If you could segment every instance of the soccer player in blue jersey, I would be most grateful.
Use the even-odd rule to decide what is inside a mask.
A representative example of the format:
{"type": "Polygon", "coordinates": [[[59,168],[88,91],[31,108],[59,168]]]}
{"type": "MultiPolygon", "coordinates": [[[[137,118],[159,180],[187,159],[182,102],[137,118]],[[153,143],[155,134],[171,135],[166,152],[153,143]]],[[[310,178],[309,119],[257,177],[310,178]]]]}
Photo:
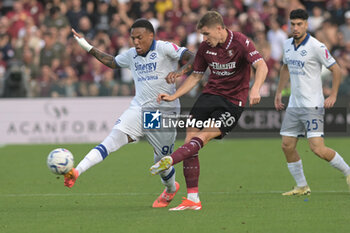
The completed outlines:
{"type": "MultiPolygon", "coordinates": [[[[155,32],[151,23],[143,18],[135,21],[131,28],[131,36],[134,46],[127,51],[114,57],[99,50],[91,45],[80,35],[73,30],[74,37],[81,47],[100,61],[107,66],[114,69],[121,68],[130,68],[135,84],[136,93],[129,107],[118,119],[111,132],[103,141],[103,142],[91,150],[78,165],[65,175],[65,186],[72,187],[79,176],[88,169],[104,160],[110,153],[115,151],[124,145],[135,141],[144,136],[152,146],[154,150],[154,161],[157,162],[164,156],[170,154],[176,137],[176,129],[168,129],[165,133],[158,129],[151,132],[144,132],[142,122],[142,113],[143,109],[153,110],[164,109],[172,113],[179,113],[180,108],[179,101],[168,103],[164,102],[160,104],[156,102],[157,96],[161,93],[166,93],[171,94],[175,93],[175,85],[166,82],[166,78],[173,79],[187,72],[191,71],[194,55],[184,47],[179,47],[173,43],[157,40],[155,40],[155,32]],[[179,60],[188,62],[177,70],[179,60]]],[[[179,184],[175,180],[175,169],[172,167],[160,174],[161,180],[166,187],[162,194],[154,201],[153,206],[155,208],[168,206],[175,195],[179,188],[179,184]]]]}
{"type": "Polygon", "coordinates": [[[308,15],[306,11],[301,9],[291,11],[290,16],[291,28],[293,36],[284,42],[283,65],[280,72],[280,80],[276,91],[274,104],[276,109],[281,110],[285,108],[282,102],[282,91],[290,78],[291,85],[291,93],[285,116],[282,124],[280,133],[282,136],[282,149],[286,157],[288,169],[296,182],[296,186],[292,190],[281,194],[286,196],[293,195],[307,195],[311,193],[310,189],[305,178],[301,159],[296,149],[299,136],[304,136],[305,132],[311,149],[314,153],[322,159],[326,160],[330,165],[339,170],[346,176],[347,183],[350,187],[350,169],[348,165],[338,153],[332,149],[325,146],[323,137],[324,117],[324,109],[333,107],[336,100],[341,78],[340,68],[324,44],[319,41],[307,33],[308,23],[307,24],[308,15]],[[332,91],[329,97],[324,99],[322,87],[321,72],[322,66],[326,67],[332,72],[333,76],[332,91]]]}

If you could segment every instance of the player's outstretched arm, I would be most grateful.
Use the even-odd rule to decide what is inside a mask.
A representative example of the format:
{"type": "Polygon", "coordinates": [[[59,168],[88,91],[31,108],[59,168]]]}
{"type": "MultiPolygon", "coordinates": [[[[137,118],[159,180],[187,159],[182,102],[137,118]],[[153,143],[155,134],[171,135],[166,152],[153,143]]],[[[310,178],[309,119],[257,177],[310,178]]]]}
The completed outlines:
{"type": "Polygon", "coordinates": [[[341,71],[339,66],[337,63],[335,64],[328,69],[332,71],[333,77],[332,84],[332,88],[330,96],[326,98],[324,102],[324,106],[325,108],[329,108],[333,107],[336,101],[339,87],[341,80],[341,71]]]}
{"type": "Polygon", "coordinates": [[[255,62],[253,66],[256,70],[255,75],[255,80],[253,85],[250,91],[249,98],[249,102],[250,106],[254,105],[259,103],[261,99],[260,93],[260,89],[266,78],[268,71],[267,65],[266,64],[264,60],[260,60],[256,62],[255,62]]]}
{"type": "Polygon", "coordinates": [[[186,61],[186,64],[179,68],[177,71],[171,72],[167,75],[166,79],[167,83],[171,84],[176,82],[176,79],[186,73],[193,71],[193,64],[195,56],[193,53],[188,50],[186,50],[182,56],[181,58],[181,62],[186,61]]]}
{"type": "Polygon", "coordinates": [[[86,41],[84,37],[79,34],[73,29],[72,30],[73,35],[74,33],[74,38],[83,49],[92,55],[102,63],[107,66],[111,68],[119,68],[113,56],[103,52],[94,47],[86,41]]]}
{"type": "Polygon", "coordinates": [[[192,73],[178,89],[173,95],[164,94],[164,93],[158,95],[157,101],[159,104],[162,100],[165,101],[170,102],[182,96],[188,92],[193,88],[194,88],[199,81],[200,81],[203,76],[203,74],[201,73],[192,73]]]}
{"type": "Polygon", "coordinates": [[[277,89],[275,95],[274,103],[276,110],[281,111],[279,110],[283,110],[285,106],[282,102],[282,92],[286,85],[287,85],[289,78],[289,73],[288,66],[284,64],[283,64],[280,71],[280,77],[277,89]]]}

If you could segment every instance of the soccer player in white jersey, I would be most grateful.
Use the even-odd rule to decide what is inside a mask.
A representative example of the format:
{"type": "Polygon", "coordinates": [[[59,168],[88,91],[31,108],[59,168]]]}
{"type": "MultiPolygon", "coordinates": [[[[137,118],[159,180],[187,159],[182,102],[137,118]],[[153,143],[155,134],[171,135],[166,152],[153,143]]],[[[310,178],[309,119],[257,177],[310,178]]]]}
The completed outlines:
{"type": "Polygon", "coordinates": [[[291,11],[290,16],[291,28],[293,37],[286,40],[284,44],[283,65],[280,72],[280,79],[276,92],[274,104],[276,109],[280,110],[284,109],[281,93],[290,78],[291,86],[291,94],[285,116],[282,124],[280,133],[282,136],[282,149],[286,157],[288,168],[291,174],[296,181],[296,185],[293,190],[284,193],[281,195],[307,195],[311,193],[310,189],[305,178],[301,159],[296,149],[298,140],[298,136],[302,136],[306,133],[310,148],[313,152],[322,159],[326,160],[330,165],[339,170],[346,176],[347,183],[350,187],[350,169],[348,165],[338,153],[332,149],[325,146],[323,137],[324,117],[324,108],[331,108],[336,101],[338,89],[340,84],[341,77],[340,68],[332,56],[327,49],[325,45],[307,33],[308,23],[307,24],[308,15],[306,11],[301,9],[291,11]],[[321,75],[322,66],[327,67],[332,73],[333,77],[331,94],[325,100],[323,95],[321,75]]]}
{"type": "MultiPolygon", "coordinates": [[[[65,175],[65,186],[72,187],[79,176],[88,169],[104,160],[110,153],[115,151],[124,145],[135,141],[144,136],[152,146],[154,150],[154,161],[157,162],[164,156],[171,154],[171,148],[173,148],[176,135],[176,129],[169,129],[165,133],[158,130],[152,130],[152,132],[143,131],[142,116],[143,109],[152,110],[164,109],[173,113],[179,113],[180,108],[179,101],[175,102],[158,104],[156,101],[158,94],[165,92],[171,94],[175,93],[175,85],[166,83],[166,78],[174,79],[179,76],[187,72],[191,71],[194,55],[185,48],[181,47],[169,42],[155,40],[155,33],[152,25],[148,20],[142,19],[137,19],[131,27],[131,38],[135,47],[131,48],[127,51],[114,57],[99,50],[91,45],[80,35],[73,30],[74,37],[81,47],[100,61],[107,66],[111,68],[130,68],[135,84],[136,93],[129,107],[118,119],[111,132],[103,141],[103,142],[91,150],[78,165],[65,175]],[[177,70],[179,61],[187,61],[187,63],[177,70]]],[[[154,201],[153,206],[155,208],[168,206],[175,195],[179,188],[179,184],[175,180],[175,169],[172,167],[160,174],[162,182],[166,187],[162,194],[154,201]]]]}

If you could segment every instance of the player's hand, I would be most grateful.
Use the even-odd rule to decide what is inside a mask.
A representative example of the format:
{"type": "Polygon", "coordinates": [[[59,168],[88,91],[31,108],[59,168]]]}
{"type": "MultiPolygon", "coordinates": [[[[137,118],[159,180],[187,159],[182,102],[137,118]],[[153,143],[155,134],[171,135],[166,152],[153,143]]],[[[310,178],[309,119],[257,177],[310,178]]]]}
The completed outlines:
{"type": "Polygon", "coordinates": [[[171,96],[167,94],[159,94],[157,98],[157,102],[160,103],[163,99],[163,101],[170,102],[176,99],[177,98],[174,98],[171,94],[171,96]]]}
{"type": "Polygon", "coordinates": [[[280,111],[284,109],[285,107],[285,106],[282,102],[282,94],[280,93],[278,94],[276,94],[275,97],[274,101],[275,109],[278,111],[280,111]]]}
{"type": "Polygon", "coordinates": [[[78,43],[85,51],[89,52],[93,47],[93,46],[88,43],[85,39],[84,37],[79,34],[73,29],[72,28],[72,32],[73,34],[75,39],[78,43]]]}
{"type": "Polygon", "coordinates": [[[175,72],[171,72],[165,77],[167,78],[165,78],[168,84],[172,84],[175,83],[177,78],[181,76],[181,73],[175,72]]]}
{"type": "Polygon", "coordinates": [[[329,97],[325,99],[324,103],[324,107],[327,108],[332,108],[334,105],[336,101],[336,97],[331,95],[330,97],[329,95],[329,97]]]}
{"type": "Polygon", "coordinates": [[[252,88],[249,95],[249,105],[251,106],[259,103],[260,102],[261,98],[259,91],[260,90],[254,89],[252,88]]]}

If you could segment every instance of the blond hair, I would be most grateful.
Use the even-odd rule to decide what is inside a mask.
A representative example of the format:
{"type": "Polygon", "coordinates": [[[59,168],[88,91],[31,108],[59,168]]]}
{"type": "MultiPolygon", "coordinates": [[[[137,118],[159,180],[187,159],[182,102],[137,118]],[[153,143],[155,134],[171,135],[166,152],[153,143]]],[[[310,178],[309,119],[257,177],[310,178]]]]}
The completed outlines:
{"type": "Polygon", "coordinates": [[[197,29],[199,30],[201,29],[205,26],[210,27],[215,25],[219,25],[223,27],[221,28],[225,28],[225,27],[222,16],[217,12],[215,11],[208,11],[199,21],[197,25],[197,29]]]}

